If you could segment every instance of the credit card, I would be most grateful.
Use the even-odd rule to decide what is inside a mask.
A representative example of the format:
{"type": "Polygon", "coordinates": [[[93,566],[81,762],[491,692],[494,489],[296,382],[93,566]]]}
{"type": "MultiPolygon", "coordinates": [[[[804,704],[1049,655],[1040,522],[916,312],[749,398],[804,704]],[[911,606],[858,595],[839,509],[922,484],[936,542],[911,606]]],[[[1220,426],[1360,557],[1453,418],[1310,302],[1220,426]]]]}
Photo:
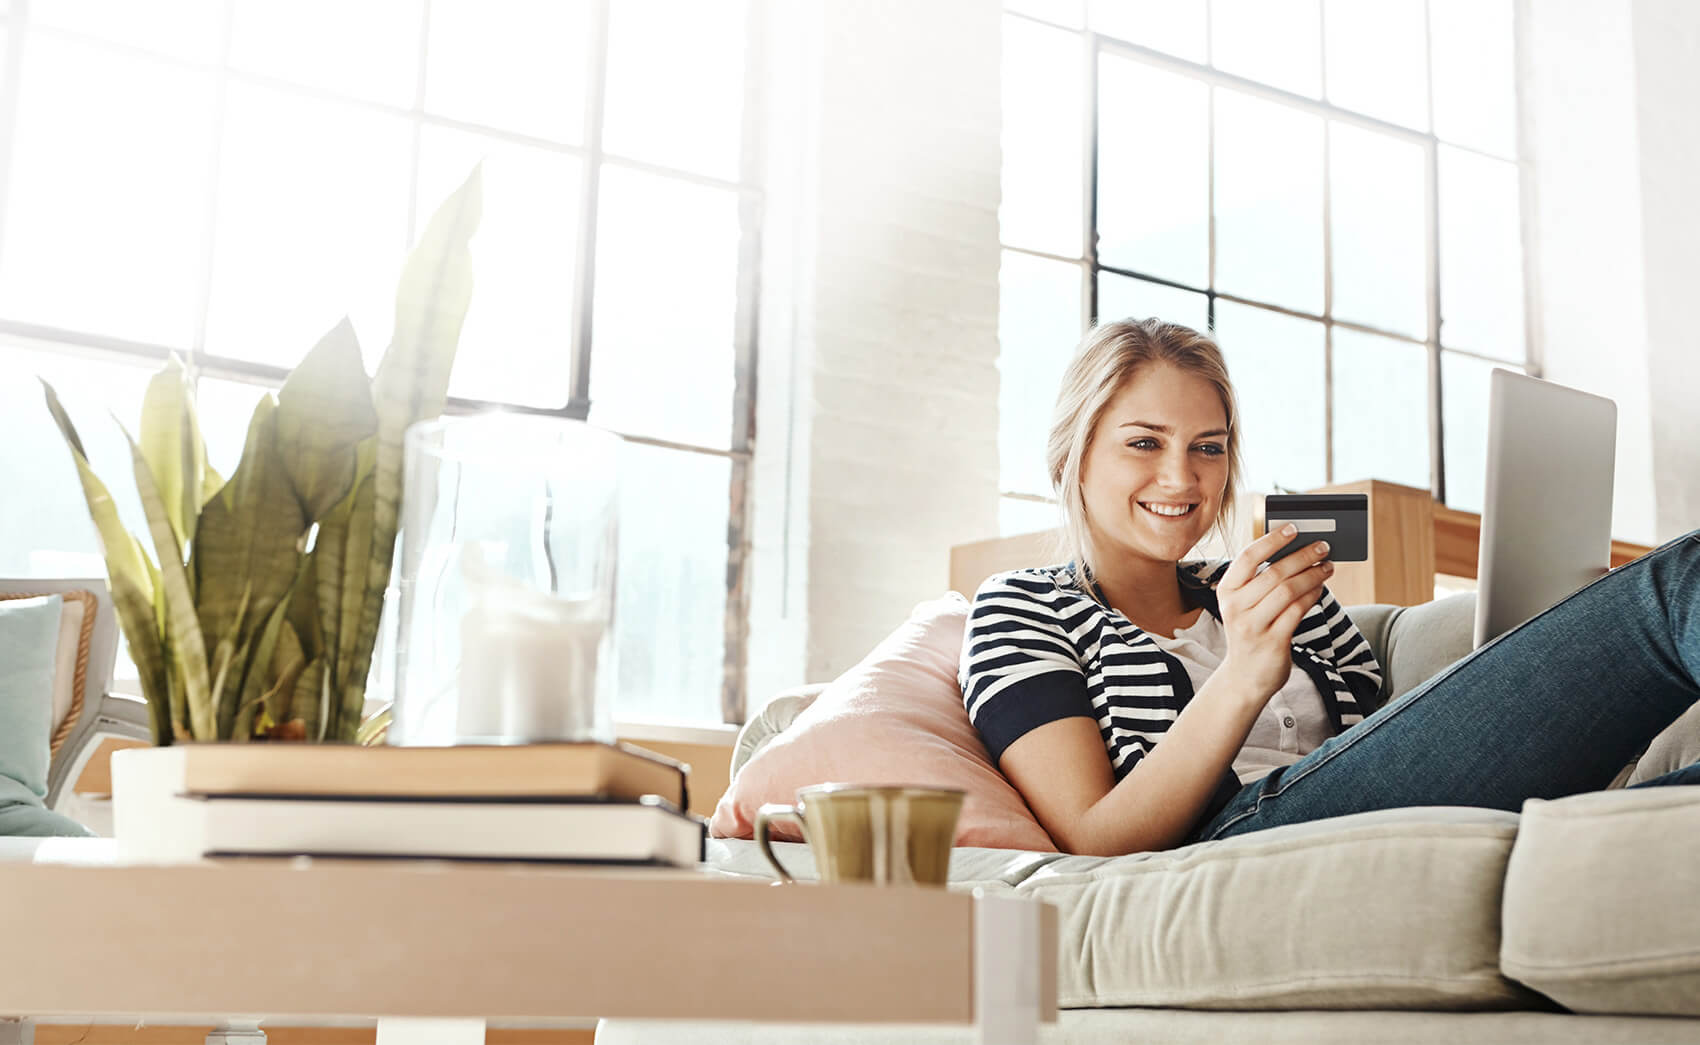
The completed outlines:
{"type": "Polygon", "coordinates": [[[1299,531],[1295,538],[1268,559],[1273,562],[1317,541],[1326,541],[1331,547],[1327,558],[1336,562],[1366,561],[1368,556],[1368,529],[1367,494],[1303,494],[1299,495],[1268,495],[1264,502],[1265,534],[1290,523],[1297,526],[1299,531]]]}

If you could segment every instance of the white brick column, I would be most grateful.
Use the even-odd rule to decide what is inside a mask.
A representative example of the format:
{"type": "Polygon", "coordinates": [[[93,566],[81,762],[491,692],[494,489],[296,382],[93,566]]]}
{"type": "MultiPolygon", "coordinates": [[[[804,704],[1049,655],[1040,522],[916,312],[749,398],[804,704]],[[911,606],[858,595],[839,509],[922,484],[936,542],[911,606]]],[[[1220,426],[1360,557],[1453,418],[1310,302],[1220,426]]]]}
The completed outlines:
{"type": "Polygon", "coordinates": [[[997,340],[1001,5],[980,0],[787,1],[771,5],[767,213],[753,507],[749,703],[752,714],[778,687],[832,678],[864,655],[920,601],[947,587],[949,545],[997,534],[997,340]]]}
{"type": "Polygon", "coordinates": [[[1691,101],[1700,91],[1700,6],[1681,0],[1521,0],[1524,149],[1533,166],[1524,188],[1531,196],[1531,337],[1547,378],[1614,398],[1620,408],[1613,535],[1626,540],[1657,544],[1700,524],[1700,354],[1692,319],[1692,288],[1700,278],[1700,206],[1693,189],[1700,184],[1700,130],[1691,119],[1691,101]]]}

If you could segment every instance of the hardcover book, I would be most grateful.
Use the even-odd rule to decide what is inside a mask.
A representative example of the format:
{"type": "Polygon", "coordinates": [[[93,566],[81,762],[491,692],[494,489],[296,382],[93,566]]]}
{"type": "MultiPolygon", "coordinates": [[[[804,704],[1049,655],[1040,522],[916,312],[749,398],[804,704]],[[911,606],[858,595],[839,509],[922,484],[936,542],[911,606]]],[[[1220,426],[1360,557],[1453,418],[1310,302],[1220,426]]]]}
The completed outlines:
{"type": "MultiPolygon", "coordinates": [[[[633,799],[652,794],[681,809],[688,808],[688,765],[631,745],[588,742],[420,747],[279,743],[211,743],[181,744],[147,751],[147,784],[176,794],[444,798],[544,798],[601,797],[633,799]]],[[[132,759],[126,751],[114,758],[132,759]]]]}
{"type": "Polygon", "coordinates": [[[329,798],[289,799],[197,796],[179,799],[185,809],[160,859],[280,856],[363,857],[556,861],[691,867],[703,860],[707,823],[651,796],[635,801],[586,800],[511,802],[490,801],[372,800],[329,798]]]}

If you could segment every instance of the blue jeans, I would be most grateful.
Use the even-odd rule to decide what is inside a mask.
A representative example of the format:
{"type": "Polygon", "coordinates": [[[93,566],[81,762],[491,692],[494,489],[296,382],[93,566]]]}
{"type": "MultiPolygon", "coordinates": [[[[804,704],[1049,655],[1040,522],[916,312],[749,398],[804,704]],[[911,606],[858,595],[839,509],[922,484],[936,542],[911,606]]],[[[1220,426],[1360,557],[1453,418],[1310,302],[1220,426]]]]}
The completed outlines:
{"type": "MultiPolygon", "coordinates": [[[[1700,536],[1699,529],[1597,579],[1538,616],[1480,648],[1294,763],[1243,787],[1225,806],[1195,827],[1187,842],[1223,838],[1273,827],[1376,809],[1437,805],[1470,806],[1517,811],[1528,798],[1552,798],[1606,788],[1626,765],[1700,697],[1700,536]]],[[[1635,786],[1700,784],[1699,762],[1635,786]]]]}

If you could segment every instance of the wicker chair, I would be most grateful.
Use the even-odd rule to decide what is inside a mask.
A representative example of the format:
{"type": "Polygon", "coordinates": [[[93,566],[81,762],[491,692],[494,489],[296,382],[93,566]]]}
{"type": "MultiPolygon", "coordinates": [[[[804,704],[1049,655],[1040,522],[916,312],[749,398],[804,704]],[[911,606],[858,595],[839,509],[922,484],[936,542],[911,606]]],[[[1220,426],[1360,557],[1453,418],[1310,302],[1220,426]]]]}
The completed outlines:
{"type": "Polygon", "coordinates": [[[63,596],[77,634],[75,655],[68,664],[62,660],[58,670],[71,669],[74,681],[68,693],[56,694],[54,724],[50,742],[51,757],[45,807],[62,813],[77,781],[106,738],[152,742],[146,707],[138,700],[109,694],[119,641],[116,617],[104,578],[60,579],[0,578],[0,600],[54,594],[63,596]]]}

